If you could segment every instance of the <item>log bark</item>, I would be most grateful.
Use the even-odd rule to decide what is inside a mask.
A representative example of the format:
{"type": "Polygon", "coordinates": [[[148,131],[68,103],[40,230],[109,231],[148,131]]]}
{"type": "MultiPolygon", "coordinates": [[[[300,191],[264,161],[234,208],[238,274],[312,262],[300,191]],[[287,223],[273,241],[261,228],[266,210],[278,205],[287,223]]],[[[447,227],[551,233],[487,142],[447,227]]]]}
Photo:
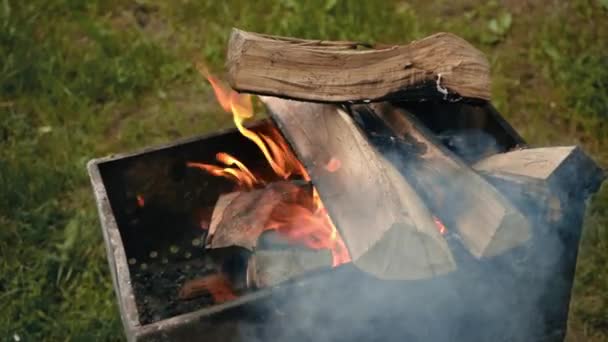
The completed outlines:
{"type": "Polygon", "coordinates": [[[301,191],[305,191],[309,185],[300,185],[290,182],[278,182],[270,184],[264,188],[250,191],[225,194],[221,195],[214,210],[206,242],[207,248],[217,248],[237,246],[251,250],[255,248],[259,237],[263,232],[272,212],[278,204],[296,195],[301,191]]]}
{"type": "Polygon", "coordinates": [[[449,33],[438,33],[402,46],[384,46],[373,49],[360,49],[362,44],[354,42],[339,42],[298,39],[265,35],[233,29],[228,47],[227,66],[229,71],[228,78],[231,86],[237,91],[319,102],[358,102],[388,99],[424,99],[432,97],[447,98],[452,95],[483,100],[490,100],[490,82],[489,63],[484,54],[461,38],[449,33]]]}
{"type": "Polygon", "coordinates": [[[530,223],[514,205],[489,183],[465,164],[455,155],[437,141],[433,135],[410,114],[388,103],[354,106],[353,110],[357,111],[362,115],[375,115],[386,124],[397,137],[410,141],[413,145],[418,146],[419,151],[404,155],[393,154],[393,161],[399,163],[405,177],[412,182],[418,193],[422,195],[431,209],[446,225],[448,230],[456,230],[469,251],[478,258],[495,256],[522,244],[530,238],[531,232],[530,223]]]}
{"type": "Polygon", "coordinates": [[[248,262],[246,280],[248,288],[261,288],[274,286],[286,281],[296,278],[308,272],[323,269],[331,269],[332,265],[332,256],[330,250],[311,250],[297,247],[288,249],[274,250],[258,250],[251,256],[248,262]]]}
{"type": "Polygon", "coordinates": [[[367,139],[348,115],[337,106],[287,100],[271,97],[262,97],[276,123],[309,173],[312,181],[348,249],[354,264],[361,269],[382,279],[419,279],[449,272],[455,268],[454,261],[446,242],[440,234],[428,209],[412,188],[391,164],[371,146],[367,139]]]}

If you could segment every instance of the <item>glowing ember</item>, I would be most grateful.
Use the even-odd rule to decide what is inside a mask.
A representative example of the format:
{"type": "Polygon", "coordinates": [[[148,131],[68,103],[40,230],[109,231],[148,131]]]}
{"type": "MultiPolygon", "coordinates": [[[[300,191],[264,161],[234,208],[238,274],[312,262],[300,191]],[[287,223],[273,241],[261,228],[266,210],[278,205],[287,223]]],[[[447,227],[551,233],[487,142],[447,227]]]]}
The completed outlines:
{"type": "Polygon", "coordinates": [[[445,235],[447,232],[447,230],[445,226],[441,221],[440,219],[435,216],[433,216],[434,221],[441,235],[445,235]]]}
{"type": "MultiPolygon", "coordinates": [[[[293,200],[282,203],[275,208],[264,230],[275,229],[292,243],[302,244],[312,249],[328,249],[332,251],[334,266],[350,262],[350,257],[342,239],[332,222],[315,188],[311,197],[303,198],[294,191],[293,200]]],[[[310,179],[305,169],[276,128],[267,133],[257,133],[244,127],[244,120],[254,117],[251,95],[240,94],[225,87],[202,66],[198,66],[199,71],[208,79],[222,108],[226,111],[232,113],[235,125],[241,134],[256,144],[276,175],[285,180],[295,177],[309,181],[310,179]]],[[[234,157],[221,151],[215,157],[223,166],[193,162],[186,163],[188,167],[198,168],[215,176],[227,178],[236,182],[239,187],[246,189],[251,189],[258,185],[265,185],[266,181],[254,175],[244,164],[234,157]]],[[[324,168],[330,172],[334,172],[340,168],[341,164],[338,159],[332,158],[324,168]]]]}
{"type": "Polygon", "coordinates": [[[330,172],[334,172],[338,170],[341,166],[341,164],[340,160],[334,157],[333,156],[327,164],[326,163],[325,169],[330,172]]]}
{"type": "Polygon", "coordinates": [[[145,201],[143,196],[138,194],[136,197],[137,202],[137,206],[140,207],[144,207],[145,203],[145,201]]]}

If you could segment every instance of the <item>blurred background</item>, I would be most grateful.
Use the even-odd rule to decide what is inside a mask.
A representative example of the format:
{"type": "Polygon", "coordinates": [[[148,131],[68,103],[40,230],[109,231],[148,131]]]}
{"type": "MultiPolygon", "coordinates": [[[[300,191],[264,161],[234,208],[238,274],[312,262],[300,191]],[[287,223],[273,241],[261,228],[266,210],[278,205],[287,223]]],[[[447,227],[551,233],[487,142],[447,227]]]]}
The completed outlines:
{"type": "MultiPolygon", "coordinates": [[[[193,63],[204,61],[215,74],[222,76],[225,49],[231,26],[260,32],[308,38],[356,40],[389,43],[405,43],[440,30],[459,34],[487,53],[492,65],[493,103],[532,146],[579,144],[604,168],[608,167],[608,0],[396,1],[362,1],[231,0],[213,1],[191,0],[158,1],[110,0],[41,0],[0,2],[0,340],[14,341],[67,340],[121,340],[123,335],[91,190],[84,165],[89,159],[204,133],[231,125],[231,117],[220,110],[206,81],[196,71],[193,63]]],[[[608,186],[604,186],[589,204],[579,258],[569,321],[568,341],[608,341],[608,186]]]]}

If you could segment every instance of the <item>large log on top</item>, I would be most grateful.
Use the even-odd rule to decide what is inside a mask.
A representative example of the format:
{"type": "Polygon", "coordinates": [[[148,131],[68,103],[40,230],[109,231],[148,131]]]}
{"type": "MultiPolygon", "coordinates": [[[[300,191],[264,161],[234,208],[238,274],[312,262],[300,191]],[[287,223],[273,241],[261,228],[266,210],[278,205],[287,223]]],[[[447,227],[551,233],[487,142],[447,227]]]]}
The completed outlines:
{"type": "Polygon", "coordinates": [[[419,152],[414,152],[409,155],[395,155],[396,162],[401,162],[404,173],[434,212],[449,228],[457,231],[468,250],[477,257],[491,257],[502,253],[509,249],[519,246],[530,238],[531,230],[529,222],[519,210],[514,206],[496,189],[446,148],[421,124],[409,113],[389,103],[379,103],[368,105],[359,105],[352,108],[360,114],[376,116],[387,125],[395,136],[420,146],[419,152]]]}
{"type": "Polygon", "coordinates": [[[309,173],[310,177],[348,249],[354,264],[364,271],[385,279],[418,279],[448,272],[455,267],[453,258],[446,242],[440,234],[430,212],[409,184],[389,162],[371,146],[364,134],[339,106],[279,99],[274,97],[262,97],[276,123],[309,173]]]}
{"type": "Polygon", "coordinates": [[[462,39],[450,33],[438,33],[405,45],[386,46],[368,49],[360,49],[366,45],[354,42],[307,40],[265,35],[233,29],[228,49],[227,64],[229,72],[228,77],[231,86],[238,91],[296,99],[323,102],[372,101],[384,99],[415,99],[437,97],[447,98],[449,94],[470,98],[488,100],[490,96],[490,81],[489,64],[484,54],[462,39]]]}

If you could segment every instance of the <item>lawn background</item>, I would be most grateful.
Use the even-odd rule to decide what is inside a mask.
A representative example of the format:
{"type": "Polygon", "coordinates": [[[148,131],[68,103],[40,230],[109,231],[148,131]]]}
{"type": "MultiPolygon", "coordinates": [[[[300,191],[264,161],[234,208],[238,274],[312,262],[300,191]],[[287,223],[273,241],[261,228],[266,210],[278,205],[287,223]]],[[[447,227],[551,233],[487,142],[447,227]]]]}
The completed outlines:
{"type": "MultiPolygon", "coordinates": [[[[122,331],[85,164],[89,159],[203,133],[230,125],[230,118],[219,111],[208,86],[194,69],[193,62],[204,61],[218,74],[222,76],[224,53],[231,26],[261,32],[309,38],[360,40],[402,44],[440,30],[460,34],[489,55],[493,77],[493,101],[499,110],[532,145],[579,144],[604,167],[608,167],[608,0],[398,1],[360,1],[232,0],[212,1],[40,0],[18,1],[0,0],[0,227],[0,340],[59,341],[122,340],[122,331]]],[[[589,204],[580,252],[569,323],[568,341],[608,341],[608,186],[604,186],[589,204]]]]}

